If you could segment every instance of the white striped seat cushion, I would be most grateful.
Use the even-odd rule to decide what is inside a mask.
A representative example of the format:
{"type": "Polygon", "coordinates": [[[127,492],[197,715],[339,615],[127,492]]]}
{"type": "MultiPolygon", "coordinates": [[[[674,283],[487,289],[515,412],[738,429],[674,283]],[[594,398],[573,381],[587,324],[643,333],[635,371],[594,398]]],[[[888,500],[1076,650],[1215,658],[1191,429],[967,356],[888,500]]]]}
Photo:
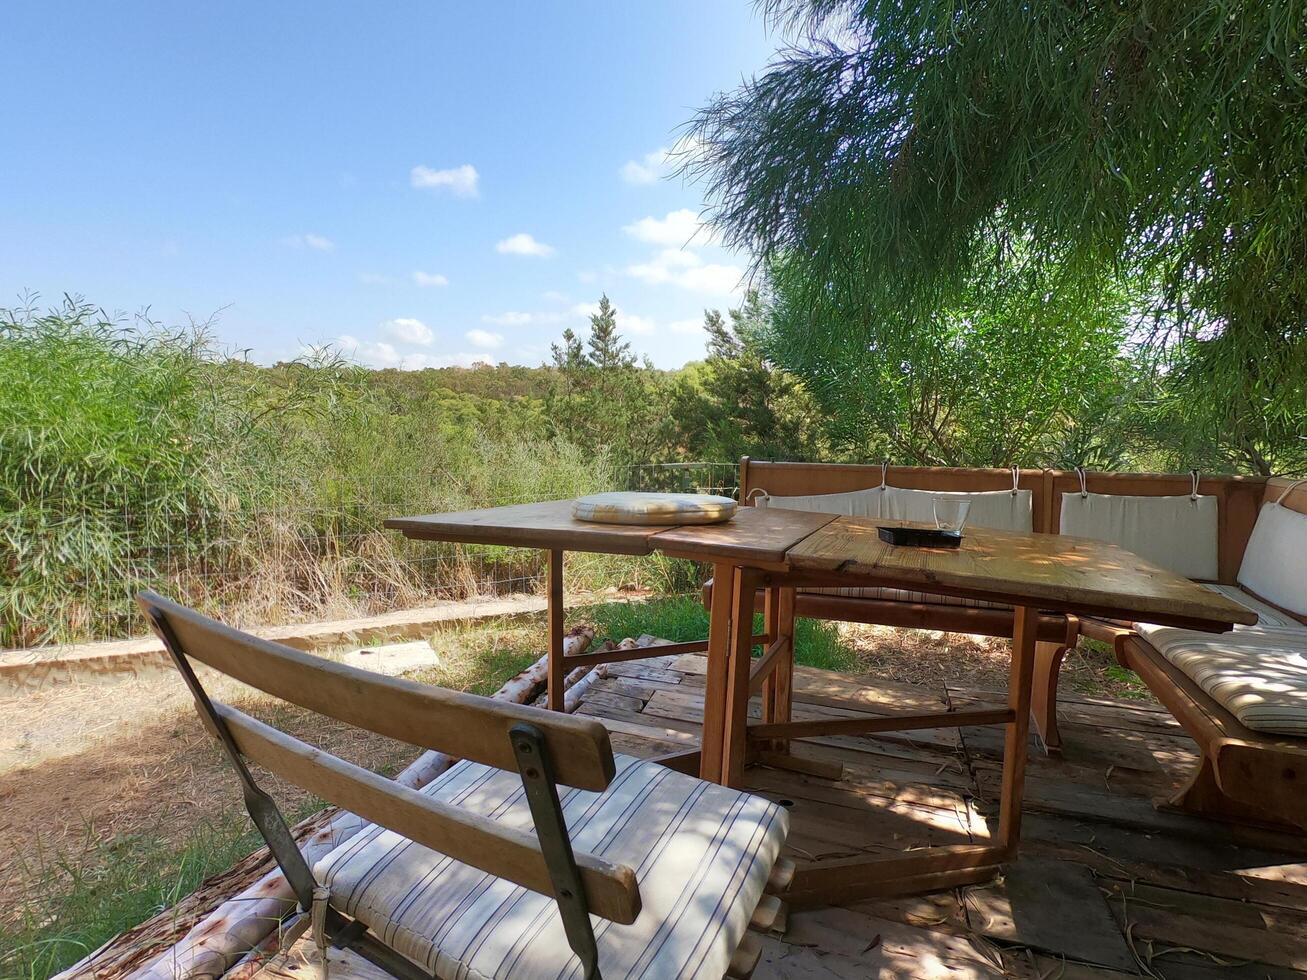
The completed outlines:
{"type": "Polygon", "coordinates": [[[1252,731],[1307,737],[1307,628],[1283,629],[1257,626],[1218,635],[1174,628],[1146,627],[1139,631],[1158,652],[1252,731]]]}
{"type": "MultiPolygon", "coordinates": [[[[635,869],[643,908],[636,922],[626,927],[592,916],[603,977],[721,978],[742,938],[788,831],[788,812],[765,799],[708,783],[652,763],[617,755],[617,776],[604,794],[559,787],[573,847],[635,869]]],[[[580,964],[567,943],[555,901],[453,860],[373,824],[332,851],[315,865],[315,876],[330,889],[332,904],[363,922],[383,941],[441,978],[581,978],[580,964]]],[[[534,829],[519,775],[464,761],[459,762],[421,792],[513,828],[534,829]]]]}
{"type": "Polygon", "coordinates": [[[1010,609],[1011,605],[988,600],[941,595],[888,587],[811,587],[795,590],[800,593],[915,603],[945,606],[996,609],[1010,609]]]}

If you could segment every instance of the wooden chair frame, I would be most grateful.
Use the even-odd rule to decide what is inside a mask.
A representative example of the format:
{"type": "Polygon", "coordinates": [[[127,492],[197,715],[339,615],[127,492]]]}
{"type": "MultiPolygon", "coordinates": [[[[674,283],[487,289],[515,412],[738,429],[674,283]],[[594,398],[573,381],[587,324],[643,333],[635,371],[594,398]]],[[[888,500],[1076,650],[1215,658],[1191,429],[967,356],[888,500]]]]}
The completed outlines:
{"type": "MultiPolygon", "coordinates": [[[[137,598],[191,692],[202,720],[224,749],[240,779],[247,809],[305,912],[327,901],[275,802],[254,780],[248,760],[366,819],[464,863],[550,897],[558,903],[569,945],[581,960],[587,978],[598,977],[598,957],[590,914],[628,925],[640,914],[640,896],[633,870],[572,849],[557,790],[557,783],[603,792],[614,777],[615,763],[606,729],[598,722],[376,675],[243,634],[149,591],[137,598]],[[209,697],[190,661],[194,660],[281,699],[370,731],[520,774],[536,831],[535,836],[511,830],[424,795],[311,746],[209,697]]],[[[375,939],[364,925],[327,906],[322,926],[333,945],[353,949],[377,966],[404,980],[429,976],[409,960],[375,939]]]]}

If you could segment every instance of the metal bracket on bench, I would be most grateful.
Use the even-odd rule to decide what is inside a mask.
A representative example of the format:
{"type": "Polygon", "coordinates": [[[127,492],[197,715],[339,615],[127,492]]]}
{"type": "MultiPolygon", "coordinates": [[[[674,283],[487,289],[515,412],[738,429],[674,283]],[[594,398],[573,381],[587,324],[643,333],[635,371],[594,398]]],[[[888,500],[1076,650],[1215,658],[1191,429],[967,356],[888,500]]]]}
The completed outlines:
{"type": "Polygon", "coordinates": [[[585,980],[600,980],[597,948],[584,888],[575,859],[543,733],[530,723],[521,722],[510,728],[510,737],[543,856],[554,888],[555,896],[569,944],[583,964],[585,980]]]}

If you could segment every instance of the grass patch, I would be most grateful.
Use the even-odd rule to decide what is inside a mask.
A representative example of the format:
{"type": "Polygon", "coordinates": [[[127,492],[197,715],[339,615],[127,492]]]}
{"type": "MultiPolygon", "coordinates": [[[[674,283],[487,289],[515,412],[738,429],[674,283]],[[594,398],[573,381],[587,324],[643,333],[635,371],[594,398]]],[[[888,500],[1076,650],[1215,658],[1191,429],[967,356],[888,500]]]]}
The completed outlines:
{"type": "Polygon", "coordinates": [[[228,868],[262,844],[243,812],[224,814],[220,819],[194,829],[180,846],[157,833],[128,834],[105,842],[96,841],[89,827],[85,851],[74,855],[37,852],[24,860],[15,871],[38,882],[41,901],[18,904],[13,920],[0,924],[0,977],[42,980],[76,962],[117,934],[170,907],[195,890],[209,876],[228,868]]]}
{"type": "MultiPolygon", "coordinates": [[[[623,639],[647,633],[675,643],[707,638],[709,626],[709,614],[697,597],[682,596],[638,602],[605,604],[579,608],[569,614],[569,623],[594,624],[597,638],[623,639]]],[[[796,623],[795,647],[797,663],[824,669],[850,672],[858,669],[858,657],[853,648],[842,642],[836,624],[800,618],[796,623]]],[[[763,630],[762,614],[755,614],[755,633],[763,630]]]]}

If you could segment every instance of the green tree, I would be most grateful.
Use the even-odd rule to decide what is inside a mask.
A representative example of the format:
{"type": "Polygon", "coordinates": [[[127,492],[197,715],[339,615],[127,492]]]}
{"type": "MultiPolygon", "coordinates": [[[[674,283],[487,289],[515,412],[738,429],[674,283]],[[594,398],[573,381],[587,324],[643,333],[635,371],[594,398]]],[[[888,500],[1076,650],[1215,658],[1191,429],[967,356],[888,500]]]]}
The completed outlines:
{"type": "Polygon", "coordinates": [[[1127,396],[1137,371],[1119,352],[1126,332],[1127,301],[1121,292],[1107,292],[1061,299],[1026,280],[1030,270],[1013,268],[997,287],[965,293],[958,307],[923,320],[913,332],[888,331],[864,345],[847,342],[860,328],[834,305],[812,313],[802,284],[794,285],[787,271],[776,274],[776,312],[764,342],[769,353],[802,381],[819,406],[824,431],[837,453],[862,459],[888,457],[899,463],[944,466],[1079,465],[1113,468],[1127,464],[1106,436],[1120,437],[1116,424],[1135,413],[1127,396]]]}
{"type": "Polygon", "coordinates": [[[658,459],[667,452],[669,437],[669,414],[666,407],[669,388],[665,376],[645,360],[640,362],[618,332],[618,311],[605,294],[601,298],[596,312],[590,316],[590,332],[584,343],[570,328],[564,330],[561,344],[551,345],[555,382],[546,400],[546,413],[552,432],[580,445],[604,450],[619,466],[646,463],[658,459]]]}
{"type": "Polygon", "coordinates": [[[683,454],[693,459],[716,461],[734,460],[745,454],[768,459],[808,459],[816,455],[812,402],[794,377],[774,367],[764,356],[762,338],[770,323],[770,311],[757,290],[749,290],[741,307],[728,311],[729,321],[717,310],[705,310],[704,328],[708,336],[706,361],[688,366],[678,380],[671,410],[677,429],[677,442],[683,454]]]}
{"type": "Polygon", "coordinates": [[[1121,277],[1145,284],[1136,330],[1164,362],[1166,388],[1187,408],[1187,432],[1212,453],[1261,472],[1307,465],[1307,180],[1307,147],[1302,120],[1307,98],[1306,10],[1301,5],[1227,0],[1134,0],[1086,4],[943,0],[768,0],[763,8],[797,39],[762,77],[716,99],[699,116],[693,131],[703,149],[688,166],[708,180],[715,222],[730,244],[749,248],[764,265],[787,265],[791,303],[812,313],[832,309],[840,315],[807,321],[807,329],[839,330],[844,344],[867,349],[931,331],[931,321],[1004,283],[1015,254],[1034,271],[1029,281],[1066,297],[1089,296],[1121,277]]]}

